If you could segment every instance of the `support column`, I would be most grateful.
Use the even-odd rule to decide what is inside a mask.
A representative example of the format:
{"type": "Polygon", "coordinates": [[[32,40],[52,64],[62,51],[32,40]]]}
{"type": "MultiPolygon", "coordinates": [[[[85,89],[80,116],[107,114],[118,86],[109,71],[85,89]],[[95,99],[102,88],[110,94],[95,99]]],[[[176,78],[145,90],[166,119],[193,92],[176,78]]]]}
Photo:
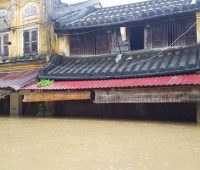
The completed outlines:
{"type": "Polygon", "coordinates": [[[200,43],[200,12],[196,12],[196,20],[197,24],[196,24],[197,38],[197,43],[200,43]]]}
{"type": "Polygon", "coordinates": [[[196,117],[197,123],[199,123],[200,125],[200,103],[197,103],[196,106],[196,117]]]}
{"type": "Polygon", "coordinates": [[[10,96],[10,116],[13,116],[14,117],[22,115],[22,96],[21,96],[17,93],[12,93],[10,96]]]}

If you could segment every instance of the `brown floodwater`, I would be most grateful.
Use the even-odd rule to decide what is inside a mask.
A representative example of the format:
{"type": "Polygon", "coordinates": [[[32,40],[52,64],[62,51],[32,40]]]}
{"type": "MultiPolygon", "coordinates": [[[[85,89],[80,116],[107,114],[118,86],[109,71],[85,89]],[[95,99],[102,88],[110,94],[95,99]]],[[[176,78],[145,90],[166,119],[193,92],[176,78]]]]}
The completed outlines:
{"type": "Polygon", "coordinates": [[[0,170],[200,170],[200,126],[193,124],[186,124],[157,122],[106,120],[62,119],[6,118],[0,118],[0,170]]]}

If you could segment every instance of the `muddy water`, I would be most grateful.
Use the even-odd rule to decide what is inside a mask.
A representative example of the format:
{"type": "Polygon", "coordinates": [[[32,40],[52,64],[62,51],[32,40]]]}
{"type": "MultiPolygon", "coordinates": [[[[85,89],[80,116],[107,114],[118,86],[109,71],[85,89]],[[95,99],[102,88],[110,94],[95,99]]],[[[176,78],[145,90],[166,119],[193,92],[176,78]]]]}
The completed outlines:
{"type": "Polygon", "coordinates": [[[200,170],[200,126],[192,124],[185,124],[150,122],[126,121],[104,120],[58,119],[20,119],[0,118],[0,169],[3,170],[200,170]]]}

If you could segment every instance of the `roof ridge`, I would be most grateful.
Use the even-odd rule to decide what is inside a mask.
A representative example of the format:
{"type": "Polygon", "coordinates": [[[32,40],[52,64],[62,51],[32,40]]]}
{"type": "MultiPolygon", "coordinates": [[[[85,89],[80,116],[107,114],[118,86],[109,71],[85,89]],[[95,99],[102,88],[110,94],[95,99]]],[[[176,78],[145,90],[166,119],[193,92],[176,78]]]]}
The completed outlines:
{"type": "MultiPolygon", "coordinates": [[[[124,4],[119,5],[109,6],[101,8],[102,9],[112,8],[116,7],[120,7],[129,5],[138,4],[151,1],[157,1],[155,0],[143,0],[139,2],[135,2],[124,4]]],[[[170,1],[171,0],[169,0],[169,1],[170,1]]]]}
{"type": "MultiPolygon", "coordinates": [[[[189,49],[200,48],[200,43],[198,43],[196,44],[188,45],[184,46],[172,46],[160,48],[148,49],[138,50],[134,51],[124,52],[123,55],[138,55],[146,53],[160,53],[158,52],[162,51],[162,53],[166,53],[170,51],[185,50],[189,49]]],[[[55,58],[59,56],[59,57],[63,57],[65,60],[65,58],[68,59],[72,59],[70,58],[77,59],[85,59],[94,58],[94,57],[96,58],[101,57],[99,58],[106,57],[115,57],[119,54],[117,53],[113,53],[115,54],[107,54],[91,55],[80,55],[74,56],[76,55],[65,57],[67,56],[58,55],[57,54],[55,58]]]]}

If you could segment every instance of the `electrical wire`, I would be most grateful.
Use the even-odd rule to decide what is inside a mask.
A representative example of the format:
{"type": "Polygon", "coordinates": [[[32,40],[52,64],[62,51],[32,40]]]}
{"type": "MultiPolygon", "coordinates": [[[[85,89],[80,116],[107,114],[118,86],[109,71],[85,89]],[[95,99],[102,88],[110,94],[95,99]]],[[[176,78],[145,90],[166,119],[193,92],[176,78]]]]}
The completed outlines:
{"type": "MultiPolygon", "coordinates": [[[[64,35],[69,35],[67,36],[74,35],[79,35],[86,34],[90,33],[95,32],[106,30],[108,29],[105,28],[103,29],[99,29],[83,32],[79,33],[65,34],[61,34],[64,35]]],[[[181,38],[191,30],[197,23],[196,21],[189,29],[178,37],[173,43],[168,46],[168,47],[172,46],[181,38]]],[[[135,63],[135,64],[139,64],[139,63],[147,61],[155,58],[161,54],[167,49],[165,47],[164,49],[159,52],[159,53],[154,56],[147,59],[143,60],[140,61],[135,63]]],[[[34,22],[26,25],[22,25],[15,27],[9,27],[15,29],[19,29],[29,26],[27,25],[39,24],[43,24],[39,22],[34,22]]],[[[59,66],[54,65],[55,67],[59,67],[59,66]]],[[[33,2],[37,2],[39,1],[35,1],[33,2]]],[[[24,7],[26,5],[25,3],[24,7]]],[[[63,67],[61,67],[61,68],[65,68],[63,67]]],[[[53,65],[52,62],[51,64],[53,65]]],[[[22,5],[21,7],[23,7],[22,5]]],[[[199,21],[199,18],[198,19],[199,21]]]]}
{"type": "MultiPolygon", "coordinates": [[[[166,47],[158,53],[155,55],[147,59],[139,61],[140,62],[135,62],[134,65],[136,64],[140,64],[140,63],[148,61],[153,59],[157,57],[162,54],[162,53],[168,49],[167,47],[171,47],[172,46],[181,38],[186,34],[195,26],[196,26],[197,22],[195,22],[195,23],[190,26],[192,27],[190,27],[183,33],[175,40],[168,46],[166,47]]],[[[59,66],[52,64],[54,63],[49,63],[48,68],[50,66],[54,66],[54,67],[62,69],[66,67],[65,66],[61,67],[63,66],[59,66]]],[[[128,67],[123,67],[125,68],[129,67],[127,66],[128,67]]]]}

